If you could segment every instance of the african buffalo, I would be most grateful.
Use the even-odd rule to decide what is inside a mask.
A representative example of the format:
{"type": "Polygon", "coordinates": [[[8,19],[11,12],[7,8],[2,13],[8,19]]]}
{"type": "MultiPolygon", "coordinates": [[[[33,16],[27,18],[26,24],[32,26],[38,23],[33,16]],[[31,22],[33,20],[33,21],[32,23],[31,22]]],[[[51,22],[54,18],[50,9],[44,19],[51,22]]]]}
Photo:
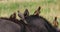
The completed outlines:
{"type": "Polygon", "coordinates": [[[0,17],[0,32],[24,32],[24,27],[23,22],[18,20],[17,18],[16,20],[16,13],[14,13],[9,17],[11,18],[4,17],[0,17]]]}
{"type": "Polygon", "coordinates": [[[13,23],[15,22],[7,20],[1,19],[0,20],[0,32],[23,32],[24,29],[22,28],[25,27],[21,24],[13,23]]]}
{"type": "MultiPolygon", "coordinates": [[[[2,23],[0,24],[1,27],[0,27],[0,32],[41,32],[39,31],[39,28],[33,25],[27,24],[24,21],[26,21],[25,19],[17,20],[17,19],[13,19],[14,17],[12,17],[12,19],[11,18],[6,18],[6,17],[5,18],[4,17],[0,17],[0,23],[2,23]],[[13,20],[12,20],[13,19],[13,20]]],[[[13,16],[14,14],[12,15],[13,16]]],[[[21,16],[22,17],[22,16],[21,16]]],[[[16,18],[16,17],[15,18],[16,18]]]]}
{"type": "MultiPolygon", "coordinates": [[[[39,16],[39,13],[41,13],[39,12],[40,9],[39,9],[40,7],[38,8],[39,10],[36,10],[37,12],[34,13],[33,15],[25,14],[25,16],[24,16],[24,14],[22,14],[18,12],[18,15],[20,18],[26,21],[25,21],[28,24],[33,26],[35,26],[32,28],[33,30],[32,31],[34,30],[34,27],[36,27],[40,29],[37,29],[39,32],[57,32],[57,30],[51,25],[51,23],[49,23],[49,21],[47,21],[45,18],[42,17],[42,16],[39,16]],[[26,15],[27,17],[25,17],[26,15]],[[28,15],[28,16],[27,15],[28,15]]],[[[27,27],[28,29],[27,30],[29,30],[30,28],[27,27]]],[[[28,12],[27,12],[28,13],[28,12]]],[[[36,31],[35,32],[36,32],[36,31]]]]}
{"type": "Polygon", "coordinates": [[[4,19],[1,18],[0,20],[0,32],[40,32],[39,28],[33,25],[26,24],[21,20],[19,21],[19,20],[17,22],[12,21],[7,18],[7,19],[4,18],[4,19]],[[7,19],[8,19],[8,20],[7,19]]]}
{"type": "MultiPolygon", "coordinates": [[[[41,16],[39,16],[40,11],[39,13],[40,8],[40,6],[34,13],[33,15],[29,15],[29,13],[27,9],[25,10],[24,14],[23,14],[18,11],[18,16],[22,19],[20,20],[15,19],[11,20],[11,18],[7,19],[2,19],[1,17],[0,22],[0,32],[57,32],[57,30],[48,22],[50,21],[48,21],[44,18],[41,16]]],[[[12,18],[13,18],[13,17],[12,16],[12,18]]]]}

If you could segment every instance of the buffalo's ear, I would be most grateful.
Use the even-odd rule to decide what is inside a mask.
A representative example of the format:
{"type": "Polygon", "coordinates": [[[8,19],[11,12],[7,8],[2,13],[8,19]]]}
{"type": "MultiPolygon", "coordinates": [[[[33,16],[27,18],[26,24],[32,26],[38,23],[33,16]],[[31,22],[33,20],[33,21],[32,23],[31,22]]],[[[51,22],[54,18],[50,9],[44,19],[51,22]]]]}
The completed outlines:
{"type": "Polygon", "coordinates": [[[38,9],[34,12],[34,15],[38,15],[39,17],[41,7],[39,5],[38,9]]]}
{"type": "Polygon", "coordinates": [[[24,12],[24,17],[25,17],[29,16],[29,12],[27,8],[24,12]]]}

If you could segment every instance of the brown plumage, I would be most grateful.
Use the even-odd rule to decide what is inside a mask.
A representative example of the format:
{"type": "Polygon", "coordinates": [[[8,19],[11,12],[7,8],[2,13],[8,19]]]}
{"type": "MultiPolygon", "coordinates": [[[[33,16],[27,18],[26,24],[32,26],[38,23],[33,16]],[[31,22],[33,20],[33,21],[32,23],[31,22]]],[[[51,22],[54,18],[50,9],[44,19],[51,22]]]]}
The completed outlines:
{"type": "Polygon", "coordinates": [[[34,15],[38,15],[39,16],[40,11],[41,7],[37,7],[39,8],[34,12],[34,15]]]}
{"type": "Polygon", "coordinates": [[[57,18],[56,16],[53,22],[53,25],[56,29],[58,27],[58,23],[57,18]]]}
{"type": "Polygon", "coordinates": [[[15,20],[16,18],[16,12],[14,12],[10,17],[11,20],[15,20]]]}
{"type": "Polygon", "coordinates": [[[22,20],[23,20],[26,25],[27,23],[23,14],[18,11],[18,15],[21,19],[22,20]]]}

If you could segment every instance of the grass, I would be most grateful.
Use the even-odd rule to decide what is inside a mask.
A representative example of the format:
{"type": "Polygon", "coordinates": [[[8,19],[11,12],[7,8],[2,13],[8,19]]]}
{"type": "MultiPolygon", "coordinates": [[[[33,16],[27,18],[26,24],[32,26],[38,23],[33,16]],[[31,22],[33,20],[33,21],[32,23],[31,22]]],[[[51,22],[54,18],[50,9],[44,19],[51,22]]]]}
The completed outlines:
{"type": "MultiPolygon", "coordinates": [[[[25,2],[14,2],[12,1],[12,2],[11,1],[10,2],[9,1],[7,3],[0,3],[0,17],[9,17],[13,12],[17,12],[18,10],[20,10],[20,12],[22,12],[23,13],[26,8],[29,10],[30,14],[33,14],[34,12],[39,6],[41,6],[41,13],[39,14],[48,20],[52,23],[53,20],[54,20],[54,18],[56,16],[58,17],[58,22],[60,23],[60,3],[59,0],[43,0],[43,1],[42,0],[39,0],[39,1],[38,0],[34,2],[34,1],[27,2],[26,0],[25,2]],[[38,1],[38,2],[37,2],[38,1]]],[[[60,26],[60,25],[59,25],[60,26]]]]}

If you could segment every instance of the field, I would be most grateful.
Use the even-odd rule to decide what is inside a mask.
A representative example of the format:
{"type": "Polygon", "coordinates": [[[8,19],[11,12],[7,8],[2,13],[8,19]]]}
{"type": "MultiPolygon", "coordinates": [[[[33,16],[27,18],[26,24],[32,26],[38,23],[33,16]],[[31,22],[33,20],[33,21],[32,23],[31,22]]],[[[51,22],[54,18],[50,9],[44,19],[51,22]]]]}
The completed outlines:
{"type": "MultiPolygon", "coordinates": [[[[16,12],[16,14],[18,10],[23,13],[26,8],[29,10],[31,16],[31,14],[33,14],[36,9],[40,6],[41,6],[41,11],[40,15],[44,17],[45,18],[51,22],[49,23],[52,23],[54,19],[55,15],[56,16],[58,17],[59,27],[60,29],[60,0],[1,0],[0,3],[0,17],[9,17],[12,13],[16,12]]],[[[17,16],[17,18],[18,18],[18,17],[17,16]]]]}

